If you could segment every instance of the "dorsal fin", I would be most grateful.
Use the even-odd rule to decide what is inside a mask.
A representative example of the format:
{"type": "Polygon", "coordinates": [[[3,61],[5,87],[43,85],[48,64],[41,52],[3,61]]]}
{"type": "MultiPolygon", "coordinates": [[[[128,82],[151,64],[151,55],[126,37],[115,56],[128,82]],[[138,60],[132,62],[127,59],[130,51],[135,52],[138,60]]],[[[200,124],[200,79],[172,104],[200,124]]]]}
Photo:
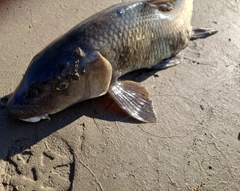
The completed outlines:
{"type": "Polygon", "coordinates": [[[157,8],[158,8],[159,11],[171,11],[173,9],[175,2],[175,0],[147,0],[147,2],[148,4],[157,8]]]}

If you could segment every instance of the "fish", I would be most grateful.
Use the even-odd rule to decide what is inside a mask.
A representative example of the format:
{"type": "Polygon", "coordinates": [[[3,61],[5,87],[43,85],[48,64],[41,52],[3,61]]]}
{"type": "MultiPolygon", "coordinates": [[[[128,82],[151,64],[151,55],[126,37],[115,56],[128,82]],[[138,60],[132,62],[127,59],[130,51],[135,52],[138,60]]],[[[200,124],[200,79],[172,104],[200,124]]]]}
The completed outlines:
{"type": "Polygon", "coordinates": [[[120,80],[119,78],[125,74],[140,69],[164,69],[179,64],[178,53],[187,46],[190,40],[202,39],[217,33],[217,30],[209,28],[193,28],[191,22],[193,7],[193,0],[144,0],[136,2],[120,3],[95,14],[74,27],[66,33],[52,42],[35,56],[30,63],[20,83],[9,99],[7,105],[11,117],[28,122],[38,122],[45,119],[50,119],[49,115],[59,112],[76,103],[102,96],[108,93],[119,106],[129,116],[141,122],[146,122],[153,123],[157,121],[156,114],[149,94],[146,88],[137,82],[128,80],[120,80]]]}

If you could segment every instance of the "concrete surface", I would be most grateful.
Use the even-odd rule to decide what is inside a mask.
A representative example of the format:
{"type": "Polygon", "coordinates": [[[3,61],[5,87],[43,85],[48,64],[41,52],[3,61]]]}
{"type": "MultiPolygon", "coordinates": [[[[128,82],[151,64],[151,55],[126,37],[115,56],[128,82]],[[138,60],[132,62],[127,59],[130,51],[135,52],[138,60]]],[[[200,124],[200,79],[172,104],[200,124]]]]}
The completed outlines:
{"type": "MultiPolygon", "coordinates": [[[[30,124],[11,119],[8,115],[7,109],[1,106],[0,113],[0,182],[0,190],[82,190],[87,191],[98,190],[102,191],[125,190],[180,190],[209,191],[240,190],[240,63],[240,7],[239,0],[199,0],[194,3],[193,27],[212,27],[219,30],[218,34],[207,39],[191,42],[188,47],[182,52],[184,59],[180,65],[166,70],[157,72],[145,70],[131,74],[135,80],[140,81],[149,89],[159,121],[155,124],[143,124],[128,118],[116,110],[113,101],[107,96],[81,103],[53,116],[51,121],[46,121],[36,124],[30,124]]],[[[109,6],[121,2],[116,0],[108,0],[100,1],[66,0],[48,1],[0,0],[0,97],[10,94],[16,88],[32,57],[53,40],[87,17],[109,6]]],[[[4,105],[4,98],[0,103],[4,105]]]]}

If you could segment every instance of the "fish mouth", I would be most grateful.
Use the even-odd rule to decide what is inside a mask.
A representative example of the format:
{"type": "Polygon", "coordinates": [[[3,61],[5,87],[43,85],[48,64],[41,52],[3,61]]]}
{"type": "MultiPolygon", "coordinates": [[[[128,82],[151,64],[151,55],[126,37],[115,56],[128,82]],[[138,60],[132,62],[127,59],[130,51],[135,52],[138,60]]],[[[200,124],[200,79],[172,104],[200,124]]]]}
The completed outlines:
{"type": "Polygon", "coordinates": [[[28,106],[21,106],[17,105],[13,108],[15,109],[9,109],[9,113],[12,118],[21,120],[27,122],[35,123],[40,121],[43,120],[50,120],[49,114],[47,113],[42,114],[38,112],[37,108],[32,108],[28,106]]]}
{"type": "Polygon", "coordinates": [[[26,122],[37,122],[43,119],[48,120],[50,119],[48,115],[50,114],[47,111],[43,112],[42,113],[37,105],[25,105],[17,104],[11,107],[11,104],[8,104],[9,113],[11,117],[15,119],[19,119],[26,122]]]}
{"type": "Polygon", "coordinates": [[[38,122],[42,120],[50,120],[49,114],[44,114],[44,115],[32,117],[24,119],[18,118],[21,120],[27,122],[34,123],[38,122]]]}

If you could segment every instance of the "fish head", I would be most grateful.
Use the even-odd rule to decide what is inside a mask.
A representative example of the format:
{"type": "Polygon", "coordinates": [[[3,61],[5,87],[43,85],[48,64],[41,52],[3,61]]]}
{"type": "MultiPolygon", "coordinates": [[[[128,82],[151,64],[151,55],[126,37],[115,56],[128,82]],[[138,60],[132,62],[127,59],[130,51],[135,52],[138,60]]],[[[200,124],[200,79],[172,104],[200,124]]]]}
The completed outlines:
{"type": "Polygon", "coordinates": [[[110,63],[96,50],[90,50],[84,46],[81,48],[74,43],[63,41],[58,42],[51,44],[33,58],[21,82],[11,96],[7,104],[9,112],[12,117],[32,122],[36,122],[44,118],[50,114],[54,114],[78,102],[103,95],[108,91],[112,76],[112,68],[110,63]]]}

